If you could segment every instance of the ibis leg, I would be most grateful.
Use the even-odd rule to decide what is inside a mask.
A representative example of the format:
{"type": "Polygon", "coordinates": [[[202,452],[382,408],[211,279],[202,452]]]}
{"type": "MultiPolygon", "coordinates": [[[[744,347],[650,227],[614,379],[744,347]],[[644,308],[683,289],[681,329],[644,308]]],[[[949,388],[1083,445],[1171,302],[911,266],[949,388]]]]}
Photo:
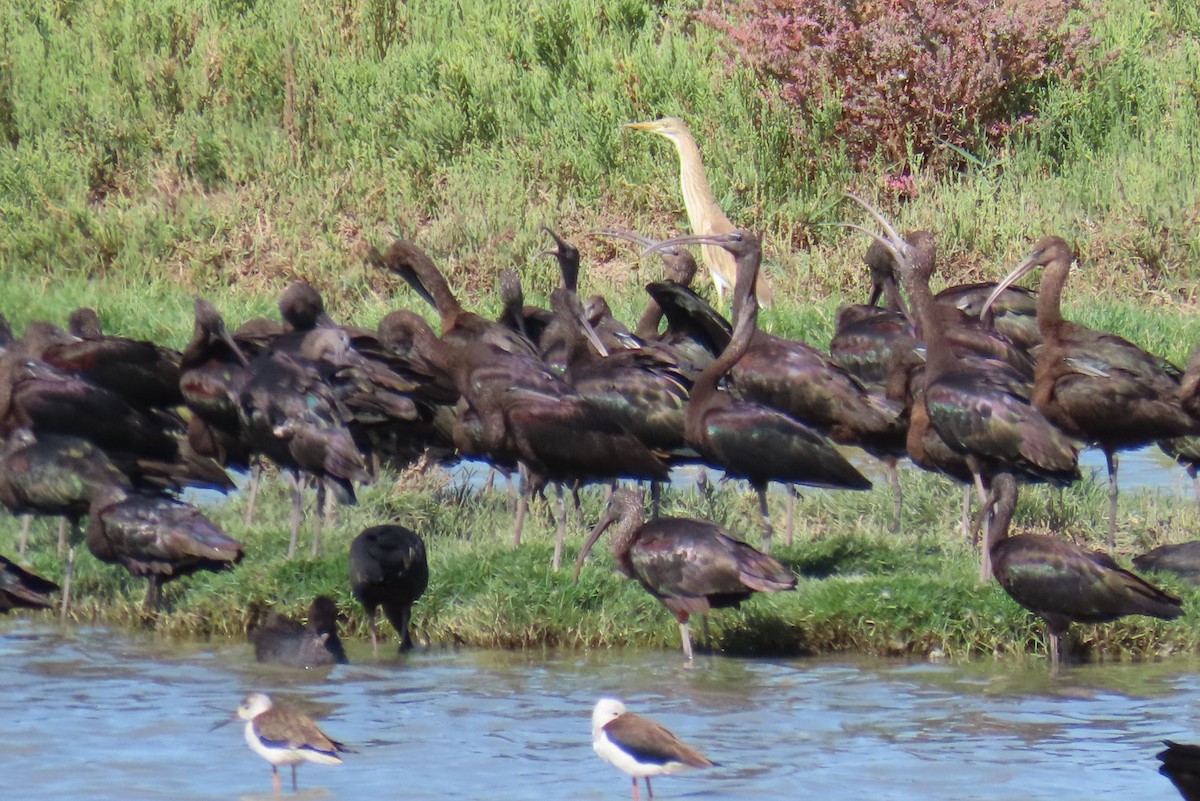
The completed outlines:
{"type": "Polygon", "coordinates": [[[555,482],[556,508],[556,531],[554,548],[552,560],[552,570],[557,571],[560,567],[565,537],[566,521],[567,514],[565,497],[562,482],[555,482]]]}
{"type": "Polygon", "coordinates": [[[153,573],[148,576],[148,584],[143,606],[144,613],[149,616],[156,614],[159,610],[161,606],[161,586],[159,577],[153,573]]]}
{"type": "Polygon", "coordinates": [[[1198,478],[1196,466],[1188,466],[1187,471],[1191,479],[1194,493],[1199,509],[1200,507],[1200,476],[1198,478]]]}
{"type": "MultiPolygon", "coordinates": [[[[29,513],[22,516],[20,532],[18,538],[17,551],[19,557],[24,557],[26,551],[32,517],[29,513]]],[[[1200,488],[1197,492],[1200,493],[1200,488]]]]}
{"type": "Polygon", "coordinates": [[[895,534],[901,532],[901,521],[903,500],[896,457],[887,457],[884,461],[885,472],[892,490],[893,502],[893,512],[892,519],[889,525],[889,532],[895,534]]]}
{"type": "Polygon", "coordinates": [[[649,799],[653,799],[653,793],[650,781],[650,777],[646,776],[645,779],[646,787],[647,791],[647,795],[649,799]]]}
{"type": "Polygon", "coordinates": [[[64,575],[61,587],[61,599],[60,618],[64,621],[66,620],[70,605],[70,597],[74,566],[75,554],[75,548],[72,544],[68,549],[66,557],[66,561],[64,569],[64,575]]]}
{"type": "Polygon", "coordinates": [[[689,620],[685,617],[678,621],[682,647],[685,657],[688,661],[692,661],[694,657],[690,635],[689,620]]]}
{"type": "Polygon", "coordinates": [[[324,480],[316,478],[316,506],[312,523],[313,535],[311,550],[311,554],[315,559],[319,554],[323,527],[326,521],[330,502],[324,480]]]}
{"type": "MultiPolygon", "coordinates": [[[[661,491],[662,493],[661,483],[655,480],[650,481],[651,505],[651,519],[654,520],[658,519],[660,513],[661,499],[661,491]]],[[[1197,489],[1198,497],[1200,499],[1200,488],[1197,489]]]]}
{"type": "Polygon", "coordinates": [[[639,795],[638,782],[636,777],[631,777],[632,784],[631,797],[634,801],[639,801],[639,795]]]}
{"type": "Polygon", "coordinates": [[[971,516],[971,499],[972,487],[964,484],[962,493],[961,528],[965,543],[970,546],[974,546],[974,537],[973,522],[971,516]]]}
{"type": "Polygon", "coordinates": [[[288,471],[288,479],[291,496],[290,533],[289,543],[286,556],[290,561],[295,555],[298,538],[298,534],[303,514],[302,481],[299,475],[293,471],[288,471]]]}
{"type": "Polygon", "coordinates": [[[785,485],[785,509],[784,532],[784,541],[786,545],[791,546],[794,541],[794,528],[796,497],[796,490],[790,485],[785,485]]]}
{"type": "Polygon", "coordinates": [[[758,498],[759,504],[760,523],[762,527],[762,550],[764,554],[770,554],[771,542],[773,535],[773,527],[770,521],[767,502],[766,487],[755,487],[758,498]]]}
{"type": "Polygon", "coordinates": [[[368,625],[371,643],[372,644],[373,656],[378,656],[377,639],[376,614],[377,610],[373,607],[368,614],[368,625]]]}
{"type": "Polygon", "coordinates": [[[272,765],[272,781],[274,794],[279,795],[281,792],[281,781],[278,775],[277,766],[272,765]]]}
{"type": "Polygon", "coordinates": [[[297,782],[296,773],[297,765],[293,764],[291,768],[293,792],[297,792],[297,782]]]}
{"type": "Polygon", "coordinates": [[[67,531],[67,521],[65,517],[61,517],[60,516],[58,526],[57,555],[61,557],[64,552],[66,547],[67,531]]]}
{"type": "Polygon", "coordinates": [[[518,464],[519,481],[518,496],[514,518],[513,548],[519,547],[525,518],[527,512],[529,499],[529,488],[528,471],[523,462],[518,464]]]}
{"type": "Polygon", "coordinates": [[[1118,490],[1118,460],[1115,453],[1106,451],[1105,455],[1108,471],[1108,518],[1108,531],[1107,546],[1110,553],[1115,550],[1116,523],[1118,490]]]}
{"type": "Polygon", "coordinates": [[[250,483],[244,521],[244,525],[248,526],[252,524],[257,497],[262,477],[262,463],[256,456],[251,466],[251,470],[250,483]]]}

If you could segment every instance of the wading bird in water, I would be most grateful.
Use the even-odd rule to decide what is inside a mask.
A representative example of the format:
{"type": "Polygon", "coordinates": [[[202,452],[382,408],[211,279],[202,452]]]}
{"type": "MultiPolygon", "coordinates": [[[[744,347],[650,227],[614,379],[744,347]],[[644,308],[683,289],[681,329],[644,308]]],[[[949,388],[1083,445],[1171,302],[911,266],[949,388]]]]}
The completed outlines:
{"type": "Polygon", "coordinates": [[[715,764],[659,724],[628,711],[623,703],[614,699],[604,698],[596,702],[592,715],[593,749],[602,759],[631,777],[631,794],[633,801],[639,801],[638,778],[644,778],[648,797],[653,800],[650,777],[671,774],[690,768],[707,768],[715,764]]]}

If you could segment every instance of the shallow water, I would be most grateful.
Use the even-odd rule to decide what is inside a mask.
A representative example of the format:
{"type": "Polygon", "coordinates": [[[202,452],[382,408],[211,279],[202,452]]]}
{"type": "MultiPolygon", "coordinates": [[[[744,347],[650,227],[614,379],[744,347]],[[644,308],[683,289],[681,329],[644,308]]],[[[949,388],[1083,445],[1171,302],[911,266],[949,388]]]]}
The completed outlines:
{"type": "Polygon", "coordinates": [[[336,799],[621,799],[629,797],[628,779],[592,754],[589,709],[601,694],[622,697],[632,710],[653,716],[721,765],[712,769],[655,780],[657,799],[1005,799],[1178,798],[1153,759],[1163,738],[1200,741],[1200,726],[1193,727],[1200,694],[1199,661],[1073,666],[1053,679],[1040,660],[949,665],[858,659],[756,660],[701,656],[690,670],[677,652],[523,653],[429,650],[402,657],[350,643],[351,664],[319,673],[258,667],[247,644],[168,642],[95,628],[60,629],[25,620],[0,623],[0,749],[8,797],[70,799],[229,799],[270,796],[270,768],[246,747],[239,723],[210,731],[251,690],[263,690],[314,715],[329,734],[356,749],[341,766],[300,766],[300,796],[336,799]]]}

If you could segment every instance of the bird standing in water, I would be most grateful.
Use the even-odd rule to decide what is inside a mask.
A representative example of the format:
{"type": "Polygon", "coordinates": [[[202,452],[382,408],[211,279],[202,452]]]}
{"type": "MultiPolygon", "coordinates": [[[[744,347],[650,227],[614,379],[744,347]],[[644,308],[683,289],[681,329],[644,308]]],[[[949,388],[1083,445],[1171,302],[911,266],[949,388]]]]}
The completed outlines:
{"type": "Polygon", "coordinates": [[[638,778],[644,778],[649,799],[653,797],[649,777],[675,773],[688,768],[707,768],[715,764],[660,725],[648,719],[627,711],[623,703],[614,699],[604,698],[596,702],[592,715],[593,749],[602,759],[631,777],[631,793],[633,801],[639,800],[638,778]]]}
{"type": "Polygon", "coordinates": [[[291,765],[293,792],[297,789],[296,766],[303,762],[332,765],[342,763],[339,753],[354,752],[343,744],[328,738],[309,717],[294,709],[276,706],[267,694],[254,692],[245,696],[235,715],[212,728],[217,728],[232,720],[246,720],[244,736],[251,749],[272,765],[273,789],[276,794],[281,793],[281,782],[277,771],[280,765],[291,765]]]}

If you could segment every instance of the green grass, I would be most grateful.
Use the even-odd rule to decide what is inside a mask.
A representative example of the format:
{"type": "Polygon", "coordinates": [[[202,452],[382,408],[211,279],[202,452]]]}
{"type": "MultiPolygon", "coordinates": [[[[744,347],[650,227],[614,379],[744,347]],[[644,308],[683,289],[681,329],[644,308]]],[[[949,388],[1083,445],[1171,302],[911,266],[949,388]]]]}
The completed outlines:
{"type": "Polygon", "coordinates": [[[1096,27],[1097,59],[1084,90],[1049,87],[1039,102],[1039,120],[993,152],[979,153],[962,173],[936,176],[913,164],[876,164],[867,172],[853,172],[820,120],[805,123],[777,99],[775,87],[740,68],[726,68],[718,35],[689,18],[694,4],[672,0],[656,6],[624,0],[543,0],[527,3],[370,0],[349,7],[328,2],[24,0],[0,21],[0,210],[5,229],[0,255],[7,313],[19,327],[32,317],[60,319],[74,303],[93,303],[121,333],[186,338],[190,294],[208,295],[235,321],[268,308],[289,280],[303,275],[323,291],[342,320],[373,323],[391,306],[417,304],[362,261],[364,248],[398,234],[416,239],[436,256],[471,307],[493,311],[494,278],[506,265],[520,268],[532,300],[542,299],[555,280],[538,226],[547,222],[583,246],[586,290],[603,289],[625,310],[642,303],[630,248],[587,238],[589,229],[615,223],[663,236],[685,226],[670,143],[621,128],[623,122],[669,114],[685,115],[698,136],[718,201],[736,222],[768,234],[768,262],[781,297],[764,324],[787,331],[798,314],[807,328],[827,326],[836,303],[863,293],[862,239],[832,225],[863,216],[840,198],[848,187],[880,200],[901,225],[938,231],[946,281],[999,276],[1042,232],[1058,232],[1078,244],[1083,268],[1067,291],[1080,304],[1104,297],[1193,311],[1198,259],[1194,143],[1200,136],[1195,100],[1200,75],[1195,12],[1182,3],[1108,2],[1096,27]],[[919,197],[899,205],[883,195],[883,175],[913,170],[919,197]]]}
{"type": "MultiPolygon", "coordinates": [[[[167,586],[167,609],[155,624],[161,637],[243,637],[249,603],[261,600],[300,617],[315,594],[330,594],[344,612],[344,636],[365,638],[365,617],[348,592],[347,553],[351,538],[365,526],[392,521],[412,526],[426,538],[431,570],[430,588],[414,609],[414,636],[431,644],[494,648],[678,648],[678,631],[670,614],[635,583],[618,575],[603,540],[584,565],[578,585],[571,582],[571,566],[582,536],[580,521],[573,522],[563,570],[551,571],[552,530],[544,504],[534,504],[522,546],[513,550],[506,493],[463,491],[436,472],[388,477],[362,490],[360,506],[340,509],[333,529],[325,531],[321,558],[307,558],[308,532],[302,534],[300,558],[285,560],[286,497],[279,481],[268,483],[255,523],[244,527],[242,496],[208,507],[208,512],[247,547],[245,559],[234,571],[189,576],[167,586]]],[[[736,654],[806,654],[836,652],[959,657],[1044,653],[1042,624],[1017,606],[993,583],[978,585],[978,556],[956,530],[959,492],[934,476],[907,470],[903,534],[885,532],[891,496],[883,486],[866,493],[807,492],[797,503],[795,541],[782,541],[783,495],[772,495],[777,531],[775,554],[799,576],[797,591],[753,598],[739,609],[715,611],[710,622],[716,646],[736,654]]],[[[1186,617],[1172,624],[1132,617],[1110,625],[1072,627],[1077,645],[1098,658],[1140,658],[1195,649],[1200,592],[1165,575],[1154,579],[1184,598],[1186,617]]],[[[1089,481],[1061,493],[1036,487],[1023,492],[1018,509],[1018,527],[1099,545],[1104,532],[1102,488],[1089,481]]],[[[78,560],[73,620],[131,627],[144,625],[140,606],[145,584],[118,567],[99,564],[83,550],[78,560]]],[[[1118,549],[1127,556],[1194,530],[1198,517],[1190,501],[1153,494],[1125,493],[1118,549]]],[[[757,543],[754,496],[733,483],[703,494],[685,488],[668,493],[665,513],[713,519],[757,543]]],[[[36,522],[27,562],[46,577],[62,573],[49,524],[36,522]]],[[[585,490],[582,519],[588,525],[600,515],[601,490],[585,490]]],[[[16,521],[2,521],[0,542],[16,535],[16,521]]]]}

